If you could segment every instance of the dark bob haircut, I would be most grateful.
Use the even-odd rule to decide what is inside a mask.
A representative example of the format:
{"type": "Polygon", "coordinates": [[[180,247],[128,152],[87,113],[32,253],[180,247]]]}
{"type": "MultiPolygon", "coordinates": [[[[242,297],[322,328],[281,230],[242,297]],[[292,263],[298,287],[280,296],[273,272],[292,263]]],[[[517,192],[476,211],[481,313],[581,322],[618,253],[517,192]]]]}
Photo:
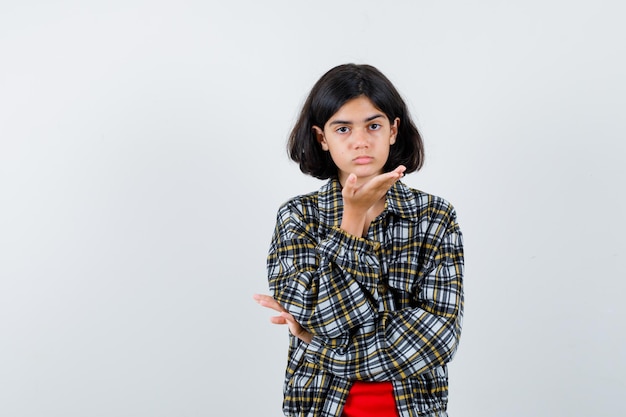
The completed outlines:
{"type": "Polygon", "coordinates": [[[333,68],[321,77],[313,87],[304,104],[298,119],[289,137],[287,147],[290,158],[299,164],[300,170],[304,173],[320,179],[337,178],[338,171],[328,152],[324,151],[317,140],[312,126],[317,126],[323,129],[328,120],[349,100],[363,96],[369,98],[375,106],[384,113],[391,123],[397,117],[400,121],[395,143],[391,147],[388,159],[383,169],[384,173],[404,164],[407,173],[417,171],[422,167],[424,159],[424,146],[421,136],[411,118],[404,100],[390,81],[375,67],[368,65],[344,64],[333,68]]]}

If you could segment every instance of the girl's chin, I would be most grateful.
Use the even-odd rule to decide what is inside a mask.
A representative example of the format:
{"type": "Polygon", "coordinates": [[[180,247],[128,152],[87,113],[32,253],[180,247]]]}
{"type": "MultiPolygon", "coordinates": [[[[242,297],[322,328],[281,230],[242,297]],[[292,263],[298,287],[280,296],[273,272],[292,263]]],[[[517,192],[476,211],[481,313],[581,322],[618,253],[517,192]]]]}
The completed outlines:
{"type": "MultiPolygon", "coordinates": [[[[357,168],[351,172],[357,176],[357,181],[360,183],[364,183],[379,175],[383,173],[383,170],[361,169],[357,168]]],[[[339,177],[343,185],[350,173],[341,172],[339,177]]]]}
{"type": "Polygon", "coordinates": [[[372,167],[364,166],[357,166],[353,171],[355,175],[360,178],[363,177],[374,177],[383,173],[382,169],[377,170],[372,167]]]}

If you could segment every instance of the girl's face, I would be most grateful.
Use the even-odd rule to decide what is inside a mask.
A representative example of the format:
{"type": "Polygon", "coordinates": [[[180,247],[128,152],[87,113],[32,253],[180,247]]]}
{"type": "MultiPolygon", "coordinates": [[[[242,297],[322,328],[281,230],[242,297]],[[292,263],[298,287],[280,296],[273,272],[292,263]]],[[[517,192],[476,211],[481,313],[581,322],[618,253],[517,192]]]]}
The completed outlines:
{"type": "Polygon", "coordinates": [[[334,114],[330,118],[322,128],[317,126],[313,127],[318,141],[324,151],[330,152],[331,157],[339,171],[339,180],[342,186],[350,173],[354,173],[357,177],[357,184],[362,184],[377,175],[381,174],[389,156],[390,146],[395,143],[397,132],[400,121],[398,117],[391,123],[385,114],[374,105],[369,98],[362,96],[348,101],[334,114]]]}

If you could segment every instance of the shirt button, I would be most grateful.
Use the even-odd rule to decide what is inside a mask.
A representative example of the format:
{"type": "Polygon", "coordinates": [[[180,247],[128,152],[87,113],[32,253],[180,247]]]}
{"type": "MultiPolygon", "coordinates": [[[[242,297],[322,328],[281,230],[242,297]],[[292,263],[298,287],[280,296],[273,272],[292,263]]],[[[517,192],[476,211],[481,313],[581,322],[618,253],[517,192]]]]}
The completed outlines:
{"type": "Polygon", "coordinates": [[[378,286],[378,291],[380,294],[384,294],[386,293],[388,289],[387,285],[383,283],[379,283],[378,286]]]}

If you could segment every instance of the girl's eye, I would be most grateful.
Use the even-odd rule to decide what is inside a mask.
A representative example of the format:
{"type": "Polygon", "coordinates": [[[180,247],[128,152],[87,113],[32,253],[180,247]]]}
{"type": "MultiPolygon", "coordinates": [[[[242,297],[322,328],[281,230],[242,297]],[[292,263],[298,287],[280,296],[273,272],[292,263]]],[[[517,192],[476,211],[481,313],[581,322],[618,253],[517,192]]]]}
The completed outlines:
{"type": "Polygon", "coordinates": [[[381,127],[381,125],[377,123],[374,123],[370,125],[370,129],[373,130],[379,130],[381,127]]]}
{"type": "Polygon", "coordinates": [[[344,127],[339,127],[336,131],[339,133],[347,133],[349,131],[348,127],[342,126],[344,127]]]}

